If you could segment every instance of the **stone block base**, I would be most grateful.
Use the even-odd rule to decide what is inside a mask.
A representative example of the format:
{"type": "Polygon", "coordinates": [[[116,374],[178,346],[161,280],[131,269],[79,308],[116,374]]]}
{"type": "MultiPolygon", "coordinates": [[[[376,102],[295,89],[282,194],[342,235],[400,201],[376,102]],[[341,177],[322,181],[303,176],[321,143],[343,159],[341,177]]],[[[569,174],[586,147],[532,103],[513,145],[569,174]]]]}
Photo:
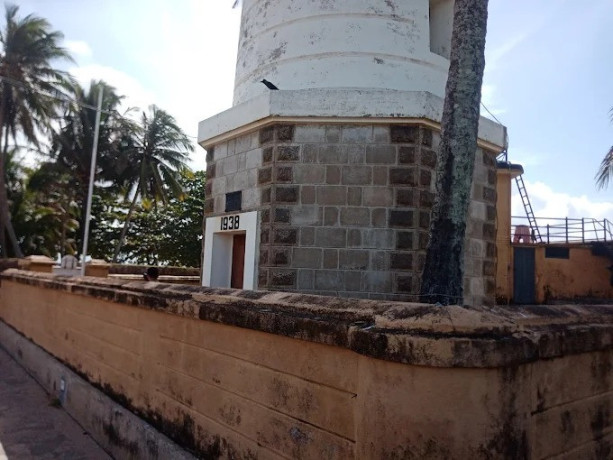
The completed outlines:
{"type": "MultiPolygon", "coordinates": [[[[259,210],[258,288],[350,297],[411,301],[419,301],[420,280],[429,236],[430,213],[435,197],[435,173],[439,132],[429,123],[416,121],[412,123],[283,123],[268,125],[256,131],[209,148],[206,217],[225,214],[225,194],[241,190],[243,198],[243,211],[259,210]]],[[[466,237],[465,302],[469,304],[494,304],[496,251],[495,247],[496,179],[495,153],[479,147],[477,153],[466,237]]]]}

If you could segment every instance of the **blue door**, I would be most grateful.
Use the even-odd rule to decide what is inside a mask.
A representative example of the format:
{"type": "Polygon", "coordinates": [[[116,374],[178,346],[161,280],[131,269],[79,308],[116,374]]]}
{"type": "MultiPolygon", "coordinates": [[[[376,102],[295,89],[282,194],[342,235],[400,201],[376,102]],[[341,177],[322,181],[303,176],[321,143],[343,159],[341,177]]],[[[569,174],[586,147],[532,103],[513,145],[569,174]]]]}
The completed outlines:
{"type": "Polygon", "coordinates": [[[517,304],[535,304],[535,248],[526,248],[514,247],[514,274],[513,278],[514,294],[514,302],[517,304]]]}

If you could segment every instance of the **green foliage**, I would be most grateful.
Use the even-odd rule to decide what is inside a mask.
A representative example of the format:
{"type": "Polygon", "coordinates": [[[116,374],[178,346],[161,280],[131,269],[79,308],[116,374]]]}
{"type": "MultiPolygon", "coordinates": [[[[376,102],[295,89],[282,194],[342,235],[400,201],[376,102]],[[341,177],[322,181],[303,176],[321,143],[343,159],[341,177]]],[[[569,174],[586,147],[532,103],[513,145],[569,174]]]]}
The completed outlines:
{"type": "MultiPolygon", "coordinates": [[[[193,172],[183,169],[178,181],[184,192],[179,196],[171,197],[165,206],[152,206],[150,202],[141,202],[133,214],[130,225],[130,230],[117,260],[121,261],[151,265],[200,266],[201,260],[202,220],[203,215],[205,175],[204,171],[193,172]]],[[[99,201],[100,209],[91,213],[100,217],[92,233],[92,256],[108,259],[112,251],[112,245],[118,240],[119,232],[117,222],[122,220],[128,210],[125,204],[120,208],[114,203],[99,201]]]]}
{"type": "Polygon", "coordinates": [[[204,189],[206,180],[204,171],[193,173],[184,171],[180,179],[180,183],[184,191],[183,195],[172,199],[168,205],[160,209],[163,219],[162,233],[163,237],[158,254],[161,261],[166,264],[181,266],[199,267],[201,262],[202,224],[205,193],[204,189]]]}
{"type": "Polygon", "coordinates": [[[5,179],[9,204],[12,215],[17,210],[18,210],[25,197],[26,183],[26,176],[32,172],[23,166],[23,159],[18,156],[18,149],[11,149],[6,152],[5,159],[5,179]]]}
{"type": "Polygon", "coordinates": [[[58,46],[63,34],[51,30],[50,24],[44,19],[31,15],[22,18],[18,16],[19,7],[12,5],[6,5],[5,22],[0,30],[0,75],[4,78],[0,79],[0,248],[4,257],[10,254],[5,239],[5,229],[11,240],[13,254],[19,256],[23,255],[14,233],[10,214],[6,182],[5,165],[9,138],[16,139],[18,135],[37,148],[40,144],[37,134],[48,132],[52,121],[56,116],[58,108],[58,98],[48,96],[62,94],[70,80],[67,74],[54,68],[50,63],[59,59],[70,59],[66,50],[58,46]]]}
{"type": "Polygon", "coordinates": [[[139,126],[132,126],[131,137],[127,139],[131,146],[126,152],[128,159],[128,166],[125,171],[123,177],[128,188],[136,187],[137,194],[143,198],[147,198],[164,203],[168,202],[168,192],[177,197],[183,192],[178,181],[180,171],[187,168],[188,153],[192,151],[193,147],[189,139],[183,132],[171,115],[153,104],[149,109],[149,113],[143,112],[139,126]]]}
{"type": "Polygon", "coordinates": [[[89,252],[92,258],[110,261],[112,258],[113,250],[118,242],[121,229],[121,223],[127,212],[128,205],[118,199],[117,195],[107,190],[96,188],[92,200],[90,227],[89,252]]]}
{"type": "Polygon", "coordinates": [[[6,23],[0,27],[0,104],[0,248],[3,256],[27,254],[44,254],[54,257],[58,254],[77,253],[81,250],[95,126],[97,98],[102,87],[103,97],[90,232],[89,255],[95,258],[112,259],[134,262],[196,266],[200,264],[201,227],[204,198],[204,172],[191,173],[186,164],[193,145],[171,115],[153,105],[136,122],[117,113],[123,97],[103,81],[92,81],[88,89],[81,87],[67,74],[50,65],[55,59],[71,59],[60,45],[61,33],[52,30],[46,20],[30,15],[19,19],[17,7],[8,5],[6,9],[6,23]],[[27,142],[28,147],[46,155],[45,161],[31,169],[21,167],[14,151],[7,142],[18,138],[27,142]],[[12,242],[12,251],[6,246],[5,229],[12,242]],[[128,239],[122,252],[122,241],[127,233],[128,239]]]}
{"type": "Polygon", "coordinates": [[[78,218],[79,210],[74,198],[74,191],[70,185],[70,176],[58,172],[52,163],[44,163],[38,169],[28,170],[22,180],[22,187],[16,200],[12,200],[12,211],[16,231],[19,236],[19,242],[26,255],[33,254],[43,254],[54,258],[57,253],[76,253],[75,233],[79,227],[78,218]]]}
{"type": "Polygon", "coordinates": [[[60,32],[50,30],[51,26],[45,19],[30,15],[23,18],[18,17],[19,7],[12,5],[6,5],[6,21],[3,29],[0,33],[0,41],[2,45],[2,52],[0,56],[0,75],[8,78],[2,79],[0,113],[2,117],[2,129],[14,138],[19,133],[35,146],[39,146],[39,139],[36,135],[37,131],[47,132],[51,122],[56,117],[58,106],[58,99],[49,96],[63,93],[70,83],[70,78],[66,73],[54,68],[50,62],[60,59],[71,59],[67,51],[58,45],[63,36],[60,32]]]}
{"type": "MultiPolygon", "coordinates": [[[[63,117],[59,120],[60,129],[52,135],[51,149],[49,154],[58,173],[68,175],[69,184],[74,190],[74,198],[79,209],[78,218],[80,230],[84,228],[95,126],[96,111],[84,108],[80,104],[96,107],[99,90],[103,89],[102,109],[97,150],[96,172],[97,192],[105,194],[100,188],[117,187],[117,179],[127,167],[127,161],[124,157],[120,139],[131,127],[131,123],[116,115],[122,96],[117,95],[114,88],[100,80],[91,82],[88,91],[75,82],[71,87],[71,95],[73,102],[67,106],[63,117]]],[[[77,247],[81,248],[83,235],[79,232],[75,237],[77,247]]]]}
{"type": "Polygon", "coordinates": [[[194,150],[189,139],[176,123],[175,119],[166,112],[153,105],[149,109],[149,113],[143,112],[140,125],[133,125],[131,135],[125,139],[131,147],[126,150],[129,165],[122,177],[129,193],[133,192],[132,203],[125,219],[123,228],[113,256],[113,261],[118,260],[118,256],[129,226],[138,198],[142,199],[141,203],[145,206],[150,199],[155,207],[159,201],[167,205],[169,197],[180,197],[183,193],[179,180],[180,172],[187,169],[188,152],[194,150]]]}
{"type": "MultiPolygon", "coordinates": [[[[119,256],[120,262],[154,265],[167,265],[197,267],[201,264],[202,223],[204,202],[205,171],[192,172],[184,169],[178,179],[183,191],[181,196],[170,198],[166,205],[154,206],[149,202],[140,202],[134,212],[127,239],[119,256]]],[[[16,214],[15,224],[26,254],[43,254],[53,257],[59,254],[79,252],[74,238],[80,227],[76,217],[80,211],[74,199],[74,191],[68,185],[69,179],[49,171],[51,163],[47,163],[30,172],[25,182],[27,186],[19,210],[16,214]],[[55,183],[49,184],[52,179],[55,183]]],[[[92,198],[92,219],[90,223],[90,235],[89,252],[92,258],[110,260],[120,235],[122,224],[131,205],[120,199],[118,194],[100,187],[92,198]]]]}
{"type": "MultiPolygon", "coordinates": [[[[613,176],[613,147],[611,147],[603,159],[600,165],[595,178],[598,189],[607,188],[610,180],[613,176]]],[[[611,109],[611,120],[613,123],[613,109],[611,109]]]]}
{"type": "MultiPolygon", "coordinates": [[[[59,163],[57,158],[40,164],[34,169],[22,168],[12,152],[7,158],[7,171],[11,209],[20,243],[26,255],[44,254],[55,258],[57,254],[78,253],[80,249],[82,208],[83,198],[75,181],[77,166],[59,163]]],[[[118,256],[119,261],[161,265],[200,266],[200,261],[205,182],[205,171],[193,172],[183,167],[177,174],[177,194],[169,194],[165,205],[145,198],[135,202],[132,219],[126,243],[118,256]]],[[[124,200],[125,192],[117,184],[107,181],[110,186],[95,186],[92,201],[89,253],[93,258],[111,260],[131,205],[124,200]]]]}
{"type": "Polygon", "coordinates": [[[117,112],[123,96],[117,95],[115,89],[101,80],[91,82],[88,91],[75,82],[71,87],[71,97],[74,101],[68,105],[63,116],[59,121],[60,129],[52,135],[51,149],[49,153],[58,168],[65,172],[70,172],[72,176],[71,182],[84,200],[88,187],[95,127],[96,111],[78,105],[96,106],[100,88],[103,89],[102,109],[97,149],[96,176],[99,181],[114,181],[128,166],[126,160],[120,158],[122,153],[120,137],[131,128],[130,122],[120,116],[117,112]]]}

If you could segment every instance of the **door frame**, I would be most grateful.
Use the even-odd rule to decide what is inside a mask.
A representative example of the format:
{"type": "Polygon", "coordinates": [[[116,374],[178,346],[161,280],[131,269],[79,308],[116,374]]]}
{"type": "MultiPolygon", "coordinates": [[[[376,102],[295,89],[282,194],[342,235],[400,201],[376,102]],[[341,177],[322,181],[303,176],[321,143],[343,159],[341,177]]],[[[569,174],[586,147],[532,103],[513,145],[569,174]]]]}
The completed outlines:
{"type": "Polygon", "coordinates": [[[207,218],[205,224],[204,245],[202,271],[202,286],[211,287],[230,287],[231,279],[233,235],[237,233],[245,233],[245,255],[243,277],[243,289],[251,290],[256,289],[257,274],[258,236],[258,211],[242,213],[229,213],[219,216],[207,218]]]}

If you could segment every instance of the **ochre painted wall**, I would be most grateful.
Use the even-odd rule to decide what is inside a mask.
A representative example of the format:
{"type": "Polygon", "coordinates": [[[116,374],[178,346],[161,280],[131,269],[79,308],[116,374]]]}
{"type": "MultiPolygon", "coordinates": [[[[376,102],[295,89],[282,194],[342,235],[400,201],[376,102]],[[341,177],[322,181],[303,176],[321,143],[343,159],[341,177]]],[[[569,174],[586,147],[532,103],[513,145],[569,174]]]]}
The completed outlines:
{"type": "MultiPolygon", "coordinates": [[[[164,430],[175,439],[203,455],[213,449],[223,458],[373,459],[396,458],[541,458],[564,453],[576,458],[587,458],[613,442],[609,413],[613,410],[613,352],[607,351],[579,354],[507,367],[437,367],[408,365],[371,358],[337,346],[320,344],[104,300],[87,295],[17,282],[4,278],[0,288],[0,319],[79,372],[164,430]]],[[[439,338],[436,346],[443,351],[451,342],[439,338]]],[[[99,289],[111,289],[110,281],[98,281],[99,289]]],[[[181,308],[197,308],[187,299],[181,308]]],[[[207,294],[199,294],[204,302],[207,294]]]]}
{"type": "Polygon", "coordinates": [[[569,259],[545,258],[545,246],[537,246],[535,250],[535,281],[537,302],[542,303],[551,300],[579,300],[588,298],[599,299],[613,299],[613,288],[610,283],[611,273],[608,268],[613,262],[606,257],[593,255],[590,247],[582,247],[578,246],[569,246],[569,259]]]}
{"type": "Polygon", "coordinates": [[[171,431],[191,427],[198,438],[195,447],[205,451],[219,438],[246,457],[248,452],[256,453],[263,458],[278,458],[282,451],[304,458],[352,458],[354,454],[355,427],[356,377],[359,355],[348,351],[247,330],[116,304],[103,300],[35,287],[28,287],[3,281],[0,291],[0,318],[49,352],[113,394],[125,397],[134,408],[156,419],[163,419],[171,431]]]}
{"type": "Polygon", "coordinates": [[[496,212],[496,235],[497,261],[496,265],[497,269],[496,274],[496,298],[498,303],[505,303],[512,298],[513,281],[511,241],[510,239],[511,231],[511,191],[512,179],[518,174],[510,169],[505,169],[499,168],[497,171],[497,184],[496,189],[497,193],[496,212]]]}
{"type": "Polygon", "coordinates": [[[580,301],[586,299],[599,299],[606,300],[613,299],[613,288],[610,282],[611,272],[607,269],[613,262],[606,257],[593,255],[589,246],[578,244],[562,245],[569,248],[569,259],[545,258],[545,244],[524,245],[511,243],[511,193],[513,186],[513,180],[519,173],[519,169],[507,169],[499,167],[497,172],[496,233],[497,265],[496,278],[496,295],[497,303],[505,304],[513,301],[514,292],[513,275],[513,247],[535,247],[535,277],[536,303],[545,303],[549,301],[567,300],[580,301]]]}

